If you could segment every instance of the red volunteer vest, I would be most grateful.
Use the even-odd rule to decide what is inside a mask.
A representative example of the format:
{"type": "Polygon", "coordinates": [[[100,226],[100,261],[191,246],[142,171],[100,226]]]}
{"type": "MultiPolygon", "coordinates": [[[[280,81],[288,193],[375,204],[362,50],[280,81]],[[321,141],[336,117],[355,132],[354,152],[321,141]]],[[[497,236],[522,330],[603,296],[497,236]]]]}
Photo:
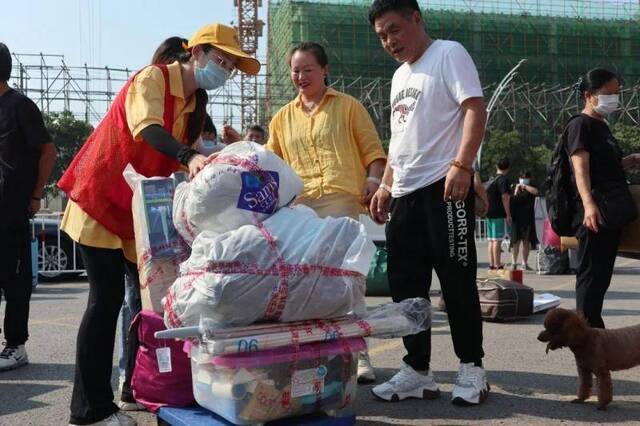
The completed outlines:
{"type": "MultiPolygon", "coordinates": [[[[145,141],[135,141],[128,127],[125,108],[126,95],[135,76],[128,80],[115,99],[107,114],[90,136],[72,161],[58,183],[58,187],[85,212],[108,230],[123,239],[134,239],[132,211],[132,191],[122,174],[127,164],[131,163],[137,172],[147,177],[158,176],[167,176],[179,169],[180,164],[177,160],[157,151],[145,141]]],[[[174,120],[174,97],[170,94],[169,75],[166,65],[154,65],[162,71],[165,83],[164,114],[164,128],[172,134],[174,120]]]]}

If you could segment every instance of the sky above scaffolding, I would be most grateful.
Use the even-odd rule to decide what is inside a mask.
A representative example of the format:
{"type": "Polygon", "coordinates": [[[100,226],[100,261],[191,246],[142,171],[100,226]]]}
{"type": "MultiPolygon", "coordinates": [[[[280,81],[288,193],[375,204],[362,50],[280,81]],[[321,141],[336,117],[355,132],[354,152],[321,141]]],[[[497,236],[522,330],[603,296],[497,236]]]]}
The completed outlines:
{"type": "MultiPolygon", "coordinates": [[[[0,41],[5,42],[14,53],[27,54],[64,55],[66,74],[60,72],[61,58],[50,56],[43,61],[39,56],[21,56],[14,63],[16,70],[23,65],[31,65],[22,79],[15,78],[9,83],[26,82],[18,87],[29,89],[28,96],[46,98],[47,110],[55,111],[67,109],[95,124],[107,110],[113,95],[130,75],[129,71],[139,69],[148,63],[153,52],[162,40],[170,36],[179,35],[187,38],[202,25],[213,22],[232,24],[237,19],[234,0],[184,0],[180,3],[161,0],[25,0],[14,1],[3,8],[3,21],[0,27],[0,41]],[[85,72],[81,67],[86,64],[95,69],[85,72]],[[91,98],[91,108],[86,107],[86,98],[91,98]],[[119,71],[113,68],[127,68],[119,71]],[[57,79],[53,84],[51,78],[57,79]]],[[[514,15],[574,16],[613,19],[627,19],[638,16],[638,0],[419,0],[422,7],[429,10],[439,9],[477,13],[496,13],[514,15]]],[[[239,123],[241,103],[239,77],[230,81],[223,87],[209,93],[209,111],[218,126],[225,121],[235,125],[239,123]]],[[[371,0],[294,0],[300,2],[369,5],[371,0]]],[[[266,28],[259,44],[258,58],[264,64],[266,60],[266,28]]],[[[266,3],[278,4],[278,0],[263,0],[258,18],[267,22],[266,3]]],[[[264,94],[266,66],[258,77],[259,88],[264,94]]],[[[282,86],[289,88],[288,73],[285,69],[282,86]]],[[[382,49],[377,45],[377,54],[384,55],[382,49]]],[[[366,32],[373,33],[367,24],[366,32]]]]}
{"type": "MultiPolygon", "coordinates": [[[[69,109],[77,118],[86,119],[95,126],[111,103],[100,101],[108,95],[92,95],[91,107],[87,109],[85,101],[66,103],[63,88],[71,88],[70,97],[83,99],[87,95],[79,91],[85,87],[95,93],[117,91],[130,74],[112,69],[137,70],[148,64],[155,49],[166,38],[177,35],[188,39],[200,26],[215,22],[234,25],[238,15],[233,0],[184,0],[178,3],[162,0],[23,0],[2,8],[3,18],[0,28],[0,41],[6,43],[13,53],[19,54],[17,63],[39,67],[44,59],[47,70],[42,72],[42,67],[27,69],[29,91],[27,95],[33,98],[44,97],[38,90],[46,86],[48,101],[38,103],[41,109],[55,111],[69,109]],[[47,55],[64,55],[64,68],[69,67],[68,75],[77,81],[69,84],[59,72],[62,58],[57,56],[38,57],[40,53],[47,55]],[[84,64],[90,67],[110,68],[101,72],[95,68],[90,72],[91,84],[84,83],[84,64]],[[55,81],[41,79],[44,72],[55,81]],[[114,80],[108,83],[104,79],[107,74],[114,80]]],[[[208,110],[218,127],[225,121],[239,126],[239,83],[235,80],[227,83],[223,88],[209,92],[210,105],[208,110]]],[[[258,58],[263,64],[266,60],[266,30],[259,42],[258,58]]],[[[259,10],[259,19],[267,21],[265,6],[259,10]]],[[[9,83],[17,87],[18,77],[15,71],[9,83]]]]}
{"type": "MultiPolygon", "coordinates": [[[[137,69],[147,64],[155,48],[167,37],[178,35],[188,38],[202,25],[214,22],[229,24],[237,19],[233,0],[185,0],[178,2],[143,0],[26,0],[19,2],[15,1],[3,7],[3,18],[0,27],[0,40],[9,46],[11,52],[57,54],[64,55],[67,65],[80,66],[86,63],[90,66],[107,66],[137,69]]],[[[266,21],[266,15],[259,17],[266,21]]]]}

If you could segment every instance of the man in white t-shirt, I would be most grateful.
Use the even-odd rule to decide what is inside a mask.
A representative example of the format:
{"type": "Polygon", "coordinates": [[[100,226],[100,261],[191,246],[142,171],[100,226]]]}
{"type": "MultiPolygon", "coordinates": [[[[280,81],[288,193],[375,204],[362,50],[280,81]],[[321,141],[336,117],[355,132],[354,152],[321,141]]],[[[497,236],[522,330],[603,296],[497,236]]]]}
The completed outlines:
{"type": "MultiPolygon", "coordinates": [[[[369,11],[369,18],[385,50],[402,65],[394,73],[391,90],[391,137],[388,162],[380,187],[371,201],[370,210],[375,220],[382,224],[389,218],[386,229],[389,283],[393,300],[398,301],[414,297],[429,297],[432,269],[438,274],[448,315],[455,352],[460,360],[459,372],[452,394],[452,402],[457,405],[473,405],[481,403],[488,395],[489,387],[482,364],[482,324],[476,282],[477,262],[474,235],[473,163],[484,133],[486,114],[478,73],[472,59],[462,45],[454,41],[432,40],[426,32],[417,0],[374,0],[369,11]]],[[[431,335],[428,330],[403,339],[407,351],[401,370],[387,382],[371,389],[374,395],[388,401],[416,398],[432,399],[439,396],[439,389],[430,369],[431,335]]]]}

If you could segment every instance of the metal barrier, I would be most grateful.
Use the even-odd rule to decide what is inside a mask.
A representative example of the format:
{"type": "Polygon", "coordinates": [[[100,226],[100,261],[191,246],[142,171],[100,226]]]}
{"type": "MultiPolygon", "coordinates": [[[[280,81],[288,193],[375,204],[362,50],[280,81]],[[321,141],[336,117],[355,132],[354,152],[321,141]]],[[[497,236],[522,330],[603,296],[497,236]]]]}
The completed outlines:
{"type": "Polygon", "coordinates": [[[476,218],[475,235],[475,239],[476,243],[481,242],[486,242],[487,240],[487,223],[486,219],[480,218],[476,218]]]}
{"type": "MultiPolygon", "coordinates": [[[[60,225],[63,213],[38,213],[31,221],[32,237],[38,240],[38,273],[45,278],[52,278],[64,273],[82,273],[86,272],[80,258],[76,242],[60,231],[60,225]]],[[[487,225],[485,219],[476,218],[475,237],[475,242],[487,242],[487,225]]],[[[384,230],[378,236],[380,240],[384,240],[384,230]]]]}
{"type": "Polygon", "coordinates": [[[45,278],[52,278],[63,273],[81,273],[85,272],[75,242],[59,230],[63,213],[38,213],[35,217],[31,219],[32,238],[38,240],[38,273],[45,278]]]}

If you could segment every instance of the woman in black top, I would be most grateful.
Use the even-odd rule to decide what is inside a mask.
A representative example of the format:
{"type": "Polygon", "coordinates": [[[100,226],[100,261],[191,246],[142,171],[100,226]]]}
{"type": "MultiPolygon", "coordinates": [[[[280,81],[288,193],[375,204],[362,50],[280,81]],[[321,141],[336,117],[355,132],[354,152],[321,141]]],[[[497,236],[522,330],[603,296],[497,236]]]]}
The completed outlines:
{"type": "Polygon", "coordinates": [[[566,148],[570,157],[579,196],[577,221],[581,221],[576,234],[579,241],[578,258],[579,262],[576,284],[576,299],[578,312],[582,312],[592,327],[604,328],[604,323],[601,315],[604,297],[610,284],[621,231],[620,226],[607,226],[593,193],[606,192],[626,187],[627,183],[624,169],[640,167],[640,154],[634,154],[623,158],[617,141],[612,134],[605,119],[611,113],[619,108],[619,79],[613,72],[603,69],[595,69],[588,72],[582,79],[579,86],[585,105],[580,115],[574,118],[568,123],[566,131],[566,148]]]}
{"type": "Polygon", "coordinates": [[[516,269],[520,246],[522,246],[522,270],[532,270],[528,265],[529,253],[531,249],[536,249],[538,242],[535,224],[535,200],[539,192],[537,188],[531,185],[531,175],[529,171],[523,171],[520,175],[518,184],[515,187],[514,194],[511,200],[512,230],[511,240],[512,250],[512,267],[516,269]]]}

